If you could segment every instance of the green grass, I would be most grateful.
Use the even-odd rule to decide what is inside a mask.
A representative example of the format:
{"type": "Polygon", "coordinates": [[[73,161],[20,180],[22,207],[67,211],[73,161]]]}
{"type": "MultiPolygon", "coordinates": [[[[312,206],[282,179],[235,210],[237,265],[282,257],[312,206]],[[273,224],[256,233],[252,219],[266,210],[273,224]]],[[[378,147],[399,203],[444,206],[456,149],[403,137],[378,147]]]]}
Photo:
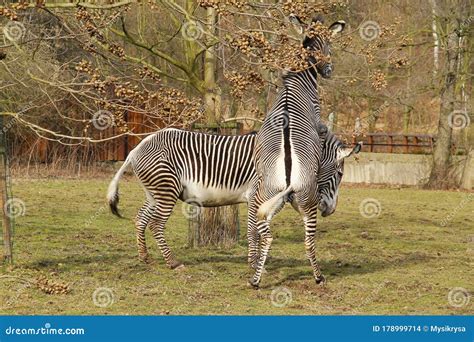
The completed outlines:
{"type": "MultiPolygon", "coordinates": [[[[156,245],[148,232],[147,237],[154,263],[149,266],[138,261],[135,243],[134,227],[131,220],[145,197],[135,179],[122,181],[120,206],[127,219],[118,219],[109,213],[104,201],[108,179],[93,180],[21,180],[14,183],[14,195],[26,203],[26,215],[17,219],[14,248],[15,265],[0,267],[0,314],[11,314],[291,314],[473,314],[474,300],[459,308],[450,306],[447,295],[453,287],[461,287],[473,293],[474,220],[472,194],[469,202],[466,193],[416,190],[412,189],[342,188],[337,213],[320,221],[317,239],[317,256],[328,281],[325,287],[316,286],[304,251],[302,219],[288,206],[273,220],[272,229],[275,237],[260,290],[250,289],[246,283],[251,274],[246,263],[246,242],[243,238],[238,245],[230,249],[187,249],[187,223],[178,205],[167,225],[168,242],[178,259],[186,265],[185,269],[172,271],[166,268],[156,245]],[[41,274],[54,281],[69,283],[71,291],[67,294],[46,294],[35,285],[35,280],[41,274]],[[375,198],[382,204],[381,214],[375,218],[364,218],[359,212],[359,204],[366,198],[375,198]],[[99,287],[112,289],[114,303],[104,308],[94,305],[91,294],[99,287]],[[284,286],[292,293],[292,301],[283,307],[274,307],[270,298],[272,290],[284,286]],[[451,214],[452,218],[444,228],[439,223],[451,214]]],[[[242,206],[242,227],[246,224],[246,208],[242,206]]]]}

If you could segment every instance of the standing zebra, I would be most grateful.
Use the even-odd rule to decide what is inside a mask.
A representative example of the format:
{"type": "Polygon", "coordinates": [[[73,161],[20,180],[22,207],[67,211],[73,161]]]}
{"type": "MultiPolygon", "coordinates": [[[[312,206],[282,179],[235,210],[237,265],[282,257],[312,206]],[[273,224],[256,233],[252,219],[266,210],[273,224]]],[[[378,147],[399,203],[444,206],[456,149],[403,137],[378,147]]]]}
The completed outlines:
{"type": "MultiPolygon", "coordinates": [[[[146,196],[146,201],[136,216],[136,232],[139,258],[144,261],[148,261],[148,254],[145,239],[145,228],[149,226],[169,267],[174,268],[180,265],[173,257],[164,237],[164,227],[178,199],[204,206],[220,206],[247,202],[252,180],[255,175],[255,168],[252,160],[256,136],[254,133],[238,136],[228,136],[212,135],[175,129],[164,129],[143,140],[136,148],[131,151],[125,162],[110,183],[107,197],[112,212],[119,217],[117,205],[119,200],[118,183],[128,165],[131,164],[135,174],[143,186],[146,196]]],[[[320,180],[321,204],[321,211],[324,216],[330,215],[336,208],[338,190],[343,172],[342,157],[346,157],[353,151],[358,152],[357,146],[353,149],[345,146],[322,125],[321,134],[325,136],[323,148],[323,163],[322,168],[324,176],[320,180]]],[[[249,209],[248,228],[249,252],[249,262],[254,268],[256,263],[258,238],[255,227],[256,221],[255,212],[249,209]]]]}
{"type": "MultiPolygon", "coordinates": [[[[255,273],[248,283],[257,288],[260,282],[263,268],[273,239],[270,229],[270,220],[289,198],[293,199],[294,204],[303,217],[305,228],[305,241],[306,253],[312,267],[316,283],[323,283],[325,279],[316,260],[315,245],[315,237],[317,217],[317,211],[320,201],[318,193],[318,180],[325,174],[321,170],[323,163],[322,147],[318,131],[320,120],[320,109],[317,85],[317,73],[326,78],[330,77],[333,69],[330,59],[330,42],[324,35],[313,34],[304,38],[303,45],[311,54],[308,60],[309,68],[299,72],[288,72],[283,78],[283,88],[271,110],[267,115],[256,139],[254,156],[256,173],[250,195],[249,210],[257,213],[257,229],[260,240],[260,247],[255,273]]],[[[342,21],[337,21],[328,28],[334,34],[341,32],[346,24],[342,21]]],[[[304,24],[294,16],[290,19],[304,29],[304,24]]],[[[312,20],[314,24],[320,24],[322,20],[318,17],[312,20]]]]}

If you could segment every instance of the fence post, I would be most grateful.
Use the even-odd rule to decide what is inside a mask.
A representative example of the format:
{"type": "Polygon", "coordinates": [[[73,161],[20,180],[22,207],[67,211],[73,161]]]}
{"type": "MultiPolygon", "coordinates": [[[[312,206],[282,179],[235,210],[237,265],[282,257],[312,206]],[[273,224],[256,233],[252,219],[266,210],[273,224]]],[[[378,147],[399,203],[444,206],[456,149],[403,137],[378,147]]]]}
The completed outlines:
{"type": "Polygon", "coordinates": [[[374,140],[372,135],[368,135],[368,139],[370,147],[370,152],[373,152],[373,148],[374,140]]]}
{"type": "Polygon", "coordinates": [[[407,135],[404,135],[403,138],[404,138],[405,152],[408,153],[409,153],[409,139],[407,135]]]}
{"type": "Polygon", "coordinates": [[[334,112],[331,112],[328,117],[328,127],[329,131],[333,132],[334,130],[334,126],[335,116],[334,112]]]}

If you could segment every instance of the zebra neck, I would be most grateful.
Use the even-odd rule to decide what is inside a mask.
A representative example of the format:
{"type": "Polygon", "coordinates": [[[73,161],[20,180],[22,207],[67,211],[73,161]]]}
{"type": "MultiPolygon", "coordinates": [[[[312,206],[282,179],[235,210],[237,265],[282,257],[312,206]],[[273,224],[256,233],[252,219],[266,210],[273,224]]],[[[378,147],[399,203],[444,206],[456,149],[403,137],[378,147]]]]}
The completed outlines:
{"type": "Polygon", "coordinates": [[[306,93],[313,99],[317,100],[319,103],[319,96],[317,88],[317,72],[314,66],[299,72],[290,72],[283,76],[283,82],[286,89],[295,87],[300,88],[304,88],[306,93]]]}

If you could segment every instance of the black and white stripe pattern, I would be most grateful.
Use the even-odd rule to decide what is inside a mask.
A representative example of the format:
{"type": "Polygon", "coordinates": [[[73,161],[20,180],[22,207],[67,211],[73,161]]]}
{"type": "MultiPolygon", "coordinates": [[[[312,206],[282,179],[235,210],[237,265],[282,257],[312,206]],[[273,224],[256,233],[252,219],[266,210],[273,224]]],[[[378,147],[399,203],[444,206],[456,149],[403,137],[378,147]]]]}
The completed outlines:
{"type": "Polygon", "coordinates": [[[146,261],[148,256],[145,241],[145,229],[149,225],[168,266],[174,268],[180,265],[173,257],[164,237],[164,227],[178,199],[197,205],[206,207],[226,205],[247,202],[250,181],[254,174],[253,162],[252,158],[255,134],[236,136],[213,135],[174,129],[164,129],[146,138],[130,153],[125,163],[117,173],[109,186],[108,199],[112,212],[118,216],[118,182],[128,164],[132,165],[135,174],[143,185],[147,198],[144,206],[140,209],[136,220],[137,238],[139,257],[146,261]]]}
{"type": "MultiPolygon", "coordinates": [[[[257,213],[257,229],[260,240],[255,273],[250,282],[251,286],[258,287],[260,282],[263,269],[273,239],[269,226],[270,220],[289,198],[293,198],[299,211],[303,217],[305,228],[305,245],[308,258],[312,266],[315,279],[317,283],[325,282],[316,259],[315,250],[315,239],[317,212],[320,201],[317,182],[321,172],[322,144],[318,131],[320,126],[320,114],[319,97],[317,89],[317,74],[327,77],[331,76],[332,67],[329,55],[322,64],[312,56],[309,60],[310,67],[304,71],[287,73],[283,79],[284,86],[271,111],[267,114],[262,127],[257,135],[255,149],[255,161],[256,175],[250,197],[249,208],[257,213]]],[[[306,49],[317,51],[321,54],[329,53],[329,43],[319,36],[305,38],[303,44],[306,49]]],[[[344,27],[344,22],[337,22],[329,27],[335,32],[340,32],[344,27]]]]}
{"type": "MultiPolygon", "coordinates": [[[[146,226],[150,227],[167,263],[171,268],[181,265],[173,257],[164,237],[164,227],[178,199],[204,206],[216,206],[234,204],[247,202],[251,186],[251,181],[255,176],[253,158],[256,135],[226,136],[211,135],[174,129],[164,129],[148,137],[135,148],[117,173],[109,186],[108,199],[112,212],[118,216],[118,182],[128,165],[132,164],[134,172],[143,185],[147,198],[136,218],[136,230],[139,258],[144,261],[149,261],[145,237],[146,226]]],[[[249,209],[248,229],[249,251],[249,262],[254,267],[257,255],[258,237],[256,233],[256,211],[249,209]]],[[[332,166],[336,163],[337,150],[322,155],[330,159],[322,165],[322,170],[328,164],[328,169],[324,174],[335,179],[338,175],[332,166]]],[[[338,182],[333,181],[326,184],[337,184],[335,189],[324,190],[326,185],[320,185],[321,196],[326,196],[331,203],[336,203],[337,198],[331,198],[332,194],[337,195],[338,182]]],[[[333,149],[333,144],[327,146],[333,149]]],[[[327,148],[323,144],[323,151],[327,148]]]]}

